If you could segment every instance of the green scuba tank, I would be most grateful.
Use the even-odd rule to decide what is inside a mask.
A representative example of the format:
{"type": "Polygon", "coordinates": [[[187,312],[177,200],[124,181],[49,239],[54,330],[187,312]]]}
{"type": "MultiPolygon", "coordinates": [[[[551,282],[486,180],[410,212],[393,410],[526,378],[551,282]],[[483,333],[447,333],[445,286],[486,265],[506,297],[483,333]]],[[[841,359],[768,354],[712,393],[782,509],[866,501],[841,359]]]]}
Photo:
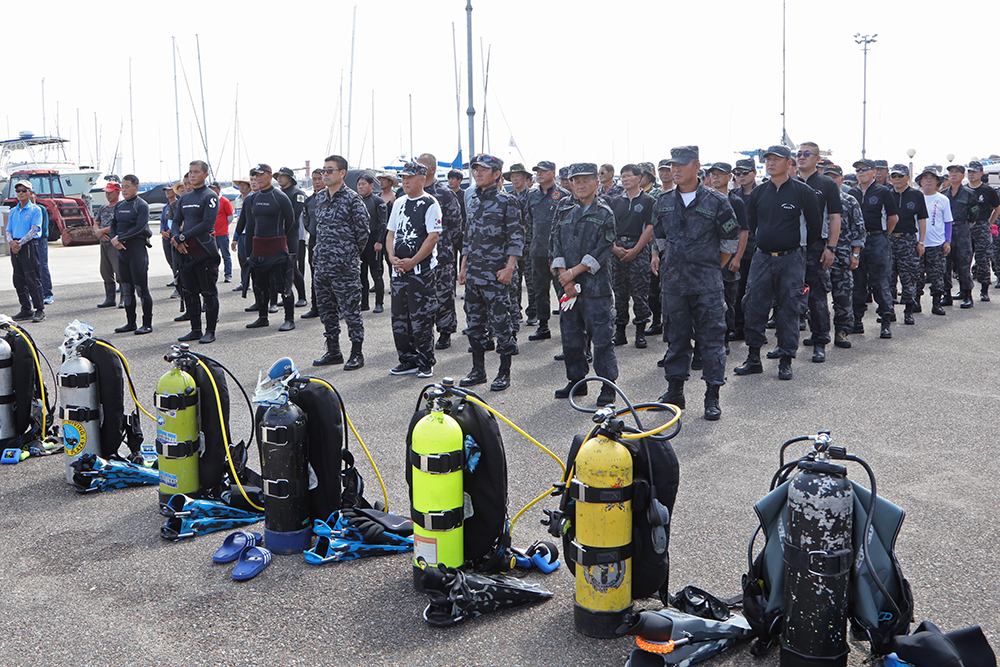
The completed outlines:
{"type": "Polygon", "coordinates": [[[198,409],[198,388],[192,376],[179,368],[172,368],[163,375],[157,383],[154,395],[154,403],[157,410],[157,427],[156,446],[160,483],[159,488],[160,502],[164,503],[174,494],[195,494],[200,490],[199,473],[199,453],[200,447],[198,409]]]}

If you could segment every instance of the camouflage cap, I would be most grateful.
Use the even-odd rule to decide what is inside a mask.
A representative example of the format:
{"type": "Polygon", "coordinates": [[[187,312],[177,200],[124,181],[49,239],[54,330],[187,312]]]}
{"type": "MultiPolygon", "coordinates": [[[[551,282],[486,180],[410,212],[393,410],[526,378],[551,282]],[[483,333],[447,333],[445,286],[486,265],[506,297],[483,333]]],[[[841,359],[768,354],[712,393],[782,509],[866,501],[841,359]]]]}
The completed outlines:
{"type": "Polygon", "coordinates": [[[569,166],[568,177],[571,178],[582,175],[592,175],[597,176],[598,172],[598,166],[594,163],[584,163],[574,163],[569,166]]]}
{"type": "Polygon", "coordinates": [[[399,172],[401,176],[415,176],[419,175],[424,176],[427,172],[427,167],[419,162],[411,161],[407,161],[404,165],[401,171],[399,172]]]}
{"type": "Polygon", "coordinates": [[[983,166],[981,162],[977,160],[974,160],[969,162],[967,166],[968,171],[975,171],[979,172],[983,171],[983,166]]]}
{"type": "Polygon", "coordinates": [[[563,167],[559,169],[558,174],[559,179],[569,179],[569,166],[563,167]]]}
{"type": "Polygon", "coordinates": [[[935,166],[925,166],[919,173],[915,178],[915,182],[919,183],[923,176],[927,174],[930,174],[940,181],[940,177],[935,166]]]}
{"type": "Polygon", "coordinates": [[[954,164],[952,165],[948,165],[947,167],[947,171],[955,170],[959,170],[963,173],[965,173],[966,169],[964,165],[960,164],[954,164]]]}
{"type": "Polygon", "coordinates": [[[876,163],[872,160],[866,158],[862,158],[854,162],[852,165],[853,168],[858,169],[859,167],[863,167],[874,168],[876,163]]]}
{"type": "Polygon", "coordinates": [[[510,181],[510,176],[515,173],[523,173],[530,176],[533,175],[525,167],[523,163],[514,163],[507,172],[503,174],[504,179],[510,181]]]}
{"type": "Polygon", "coordinates": [[[656,173],[656,169],[651,162],[641,162],[637,165],[642,172],[646,173],[655,178],[656,173]]]}
{"type": "Polygon", "coordinates": [[[483,153],[476,156],[470,164],[470,168],[477,166],[482,166],[494,170],[502,171],[504,161],[494,156],[483,153]]]}
{"type": "Polygon", "coordinates": [[[901,163],[897,163],[892,166],[890,170],[890,174],[901,174],[905,176],[909,176],[909,170],[907,166],[901,163]]]}
{"type": "Polygon", "coordinates": [[[874,160],[874,164],[875,168],[883,168],[888,169],[889,167],[887,161],[883,159],[874,160]]]}
{"type": "Polygon", "coordinates": [[[763,153],[762,157],[765,158],[770,155],[774,155],[786,159],[792,159],[792,155],[791,151],[787,146],[781,145],[772,145],[763,153]]]}
{"type": "Polygon", "coordinates": [[[731,174],[732,172],[732,167],[728,163],[722,162],[715,162],[709,167],[709,171],[719,171],[724,173],[731,174]]]}
{"type": "Polygon", "coordinates": [[[556,167],[554,162],[545,160],[541,160],[532,168],[534,172],[535,171],[554,171],[556,167]]]}
{"type": "Polygon", "coordinates": [[[843,171],[841,167],[831,162],[825,169],[824,173],[830,175],[843,176],[843,171]]]}
{"type": "Polygon", "coordinates": [[[737,160],[735,167],[737,169],[745,169],[755,173],[756,169],[756,166],[753,159],[747,158],[743,159],[737,160]]]}
{"type": "Polygon", "coordinates": [[[699,150],[697,146],[690,145],[671,148],[671,156],[668,161],[671,164],[689,164],[690,162],[699,160],[699,150]]]}
{"type": "Polygon", "coordinates": [[[670,159],[664,158],[666,159],[661,159],[658,164],[658,170],[661,169],[665,168],[669,169],[671,165],[670,159]]]}

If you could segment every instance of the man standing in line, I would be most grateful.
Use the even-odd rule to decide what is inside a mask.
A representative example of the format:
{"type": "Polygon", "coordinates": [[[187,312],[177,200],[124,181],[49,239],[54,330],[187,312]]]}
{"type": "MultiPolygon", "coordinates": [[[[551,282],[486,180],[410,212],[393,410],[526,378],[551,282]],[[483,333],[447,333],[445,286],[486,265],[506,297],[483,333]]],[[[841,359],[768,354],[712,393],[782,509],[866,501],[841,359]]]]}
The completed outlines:
{"type": "MultiPolygon", "coordinates": [[[[849,349],[852,345],[849,336],[853,330],[853,270],[857,267],[866,237],[865,227],[860,205],[856,199],[843,190],[844,179],[842,167],[831,163],[823,173],[830,177],[840,189],[842,211],[841,216],[841,228],[836,251],[836,260],[830,268],[831,286],[831,294],[833,305],[833,325],[835,333],[834,344],[837,348],[849,349]]],[[[913,312],[919,312],[919,301],[918,309],[913,312]]]]}
{"type": "MultiPolygon", "coordinates": [[[[722,270],[726,311],[725,317],[727,329],[726,342],[726,351],[728,355],[730,334],[735,331],[735,318],[738,301],[738,287],[741,276],[740,269],[749,236],[745,202],[728,188],[732,177],[732,167],[726,162],[716,162],[708,169],[713,189],[726,197],[734,212],[739,228],[738,246],[736,251],[722,270]]],[[[698,370],[704,366],[696,367],[692,362],[692,370],[698,370]]],[[[698,350],[699,361],[703,363],[698,350]]]]}
{"type": "Polygon", "coordinates": [[[722,271],[739,245],[739,225],[726,195],[700,184],[698,174],[700,167],[698,146],[682,146],[671,149],[670,163],[675,190],[660,195],[656,203],[655,232],[657,243],[663,254],[662,264],[658,253],[652,260],[653,272],[660,273],[669,348],[664,361],[664,372],[669,388],[659,401],[685,408],[684,384],[689,377],[692,338],[696,339],[703,361],[702,377],[706,384],[704,403],[704,418],[712,421],[720,419],[719,389],[725,382],[725,339],[726,333],[724,288],[722,271]]]}
{"type": "Polygon", "coordinates": [[[164,193],[168,203],[161,209],[159,230],[161,238],[161,242],[164,255],[172,274],[172,281],[167,286],[173,286],[176,288],[170,298],[175,298],[179,297],[179,293],[176,287],[176,270],[174,266],[172,246],[170,244],[170,228],[172,211],[173,209],[172,204],[177,200],[177,196],[173,188],[173,184],[168,184],[163,186],[164,193]]]}
{"type": "Polygon", "coordinates": [[[232,260],[229,245],[229,227],[233,220],[234,212],[232,203],[226,198],[221,195],[221,185],[215,180],[209,188],[219,197],[219,210],[215,224],[214,235],[222,259],[224,271],[224,283],[230,283],[232,278],[232,260]]]}
{"type": "Polygon", "coordinates": [[[324,160],[323,181],[326,187],[317,194],[315,208],[316,224],[315,282],[317,303],[321,321],[324,325],[327,352],[312,364],[318,366],[344,363],[339,342],[341,316],[346,322],[353,349],[343,370],[356,370],[364,366],[363,348],[364,330],[360,308],[361,298],[360,257],[369,237],[369,222],[367,208],[359,195],[344,184],[348,169],[347,160],[340,155],[331,155],[324,160]]]}
{"type": "Polygon", "coordinates": [[[384,312],[384,296],[385,290],[381,252],[375,250],[375,245],[385,233],[388,217],[387,205],[379,196],[374,194],[375,175],[369,171],[365,171],[358,175],[357,184],[357,191],[364,202],[369,215],[369,223],[370,231],[367,243],[361,255],[361,311],[370,310],[369,295],[371,291],[375,292],[375,304],[374,313],[384,312]],[[369,289],[369,274],[372,280],[372,289],[369,289]]]}
{"type": "Polygon", "coordinates": [[[437,285],[437,294],[438,306],[434,320],[439,336],[434,349],[448,349],[451,345],[451,336],[458,331],[458,321],[455,307],[456,283],[456,244],[456,240],[462,233],[461,204],[450,188],[437,180],[437,161],[435,156],[429,153],[423,153],[415,161],[427,168],[422,187],[423,192],[435,198],[440,208],[441,230],[435,246],[436,262],[434,274],[437,285]]]}
{"type": "MultiPolygon", "coordinates": [[[[511,310],[511,316],[516,336],[522,320],[522,282],[527,286],[527,305],[523,313],[523,318],[528,326],[533,326],[537,325],[538,320],[535,308],[535,301],[531,281],[530,257],[525,254],[518,260],[517,270],[510,286],[511,310]]],[[[532,187],[533,176],[522,163],[514,163],[508,172],[502,176],[512,184],[523,222],[526,216],[525,212],[528,193],[532,187]]],[[[525,247],[530,248],[533,231],[525,225],[523,230],[525,247]]]]}
{"type": "Polygon", "coordinates": [[[251,170],[257,177],[260,188],[245,208],[245,223],[246,246],[254,284],[255,302],[258,306],[258,318],[245,326],[250,329],[269,326],[268,309],[269,293],[282,295],[285,319],[278,331],[288,331],[294,329],[294,296],[292,290],[294,259],[289,251],[289,244],[295,242],[299,223],[294,214],[294,209],[288,196],[272,184],[272,175],[270,165],[259,164],[251,170]]]}
{"type": "Polygon", "coordinates": [[[121,278],[121,293],[127,316],[127,324],[115,329],[116,333],[134,332],[136,336],[152,332],[152,300],[148,287],[148,257],[147,246],[151,233],[149,229],[149,206],[138,194],[139,179],[134,175],[128,174],[122,178],[122,199],[115,206],[111,229],[111,244],[117,249],[119,274],[121,278]],[[142,304],[142,326],[137,328],[137,312],[136,295],[142,304]]]}
{"type": "Polygon", "coordinates": [[[546,340],[552,338],[549,323],[551,312],[551,292],[556,283],[551,269],[550,241],[553,216],[557,207],[562,199],[571,197],[570,193],[555,184],[555,163],[543,159],[533,168],[536,178],[537,187],[529,190],[525,207],[525,228],[533,230],[529,247],[531,274],[530,279],[535,299],[535,310],[538,320],[538,329],[527,337],[531,341],[546,340]]]}
{"type": "Polygon", "coordinates": [[[18,204],[10,210],[5,234],[11,252],[12,274],[12,281],[21,306],[20,311],[11,318],[15,321],[43,322],[45,318],[43,296],[39,274],[38,244],[42,226],[42,214],[39,206],[31,202],[30,197],[33,187],[29,180],[21,180],[16,183],[14,189],[18,204]]]}
{"type": "Polygon", "coordinates": [[[893,274],[898,275],[901,285],[900,302],[904,304],[904,324],[912,326],[915,322],[913,316],[916,304],[916,292],[920,269],[920,258],[924,250],[924,238],[926,231],[927,210],[922,193],[909,185],[910,177],[908,166],[901,164],[895,164],[890,171],[890,181],[892,185],[892,195],[898,211],[898,221],[890,237],[893,274]]]}
{"type": "Polygon", "coordinates": [[[608,199],[620,196],[624,193],[624,189],[615,179],[615,170],[612,164],[605,164],[600,167],[598,177],[599,183],[598,196],[608,199]]]}
{"type": "Polygon", "coordinates": [[[881,322],[880,338],[888,339],[892,337],[890,324],[894,316],[889,284],[891,257],[888,235],[892,233],[898,220],[897,209],[889,188],[875,183],[874,164],[871,160],[863,159],[853,163],[859,184],[848,193],[859,202],[865,223],[867,238],[854,274],[854,294],[853,298],[854,326],[853,333],[864,334],[863,317],[867,308],[866,301],[869,290],[878,306],[878,312],[881,322]]]}
{"type": "MultiPolygon", "coordinates": [[[[651,276],[649,294],[649,303],[651,314],[651,325],[643,333],[647,336],[662,336],[664,331],[662,311],[661,278],[650,270],[651,276]]],[[[659,189],[661,194],[675,188],[668,158],[659,161],[657,170],[661,185],[659,189]]],[[[659,254],[659,250],[654,246],[651,254],[659,254]]],[[[662,367],[663,361],[662,357],[657,366],[662,367]]]]}
{"type": "Polygon", "coordinates": [[[187,295],[187,315],[191,325],[190,333],[177,339],[182,342],[197,340],[203,344],[214,343],[219,311],[217,284],[220,259],[218,248],[212,235],[219,207],[218,196],[206,187],[208,164],[197,159],[189,164],[190,186],[192,190],[181,196],[171,230],[171,242],[180,254],[180,266],[179,275],[187,295]],[[201,327],[201,316],[203,302],[206,324],[204,332],[201,327]]]}
{"type": "MultiPolygon", "coordinates": [[[[928,166],[919,173],[916,180],[925,198],[925,207],[928,213],[925,238],[925,249],[922,256],[922,267],[932,295],[932,315],[945,316],[946,312],[942,306],[942,297],[946,295],[944,274],[946,266],[945,260],[951,249],[953,223],[950,202],[946,196],[939,191],[942,180],[938,175],[937,170],[928,166]]],[[[918,292],[922,296],[923,288],[923,281],[918,292]]]]}
{"type": "Polygon", "coordinates": [[[302,216],[306,195],[298,186],[293,170],[287,167],[283,167],[274,175],[282,191],[289,199],[293,208],[294,224],[292,229],[288,236],[288,250],[292,260],[293,282],[298,298],[294,303],[294,307],[304,307],[308,304],[305,299],[304,266],[306,252],[302,216]]]}
{"type": "Polygon", "coordinates": [[[960,164],[948,166],[946,188],[941,192],[949,199],[953,220],[950,252],[946,256],[946,267],[944,279],[946,291],[942,305],[951,306],[954,299],[961,299],[960,308],[965,309],[972,308],[974,304],[972,297],[973,282],[971,274],[972,253],[971,222],[973,213],[972,209],[976,200],[974,193],[962,183],[965,175],[965,166],[960,164]],[[960,294],[952,296],[952,276],[957,272],[960,294]]]}
{"type": "Polygon", "coordinates": [[[121,188],[120,182],[117,176],[108,175],[105,190],[107,202],[98,209],[96,216],[97,229],[96,233],[100,243],[100,272],[104,284],[106,296],[105,300],[97,305],[98,308],[114,307],[116,303],[116,293],[118,289],[120,280],[117,264],[117,251],[110,243],[110,229],[114,214],[114,207],[119,200],[121,188]]]}
{"type": "MultiPolygon", "coordinates": [[[[313,188],[313,193],[306,198],[303,209],[302,220],[304,229],[308,235],[308,262],[310,270],[310,307],[308,311],[301,315],[301,319],[319,318],[316,299],[315,247],[316,243],[316,217],[315,212],[316,198],[319,192],[324,189],[323,176],[323,170],[318,168],[313,170],[311,176],[313,188]]],[[[381,262],[378,268],[378,275],[381,279],[381,262]]],[[[377,298],[377,304],[382,303],[381,298],[377,298]]],[[[383,312],[376,307],[376,312],[383,312]]],[[[382,258],[376,257],[380,263],[382,258]]]]}
{"type": "Polygon", "coordinates": [[[510,315],[509,289],[518,260],[523,250],[523,229],[519,207],[514,197],[498,189],[497,183],[502,173],[503,161],[493,156],[480,153],[470,164],[477,187],[467,203],[468,226],[463,245],[463,259],[457,282],[465,286],[465,309],[473,362],[472,371],[460,381],[460,386],[467,387],[485,383],[487,379],[485,368],[485,353],[490,329],[496,337],[496,348],[500,356],[499,372],[490,387],[492,391],[504,391],[511,385],[511,360],[516,348],[510,315]]]}
{"type": "Polygon", "coordinates": [[[971,222],[971,238],[975,263],[975,272],[974,279],[981,284],[980,299],[984,302],[990,301],[989,288],[991,283],[990,260],[992,239],[991,229],[1000,213],[1000,198],[995,190],[983,181],[983,170],[982,163],[978,161],[971,161],[968,166],[967,174],[970,188],[975,196],[974,213],[971,222]]]}
{"type": "MultiPolygon", "coordinates": [[[[245,248],[245,242],[239,230],[239,222],[237,228],[234,232],[230,248],[231,252],[237,252],[237,260],[240,267],[241,275],[240,285],[236,286],[233,291],[242,291],[242,284],[247,282],[249,271],[245,248]]],[[[234,208],[234,216],[238,222],[242,216],[242,209],[248,198],[252,192],[251,185],[252,177],[243,178],[238,177],[234,179],[234,186],[239,189],[240,195],[237,199],[234,208]]]]}
{"type": "Polygon", "coordinates": [[[888,180],[889,168],[888,161],[883,159],[873,160],[874,168],[874,175],[876,183],[885,187],[890,187],[890,184],[888,180]]]}
{"type": "Polygon", "coordinates": [[[650,282],[651,250],[650,242],[653,235],[653,223],[652,218],[655,202],[652,197],[641,190],[642,171],[638,165],[628,164],[622,168],[620,176],[624,194],[608,201],[616,219],[616,239],[612,246],[611,266],[616,316],[613,344],[617,346],[627,344],[626,326],[629,320],[629,302],[631,298],[636,329],[635,346],[640,349],[646,348],[645,329],[650,319],[649,296],[648,290],[650,282]]]}
{"type": "Polygon", "coordinates": [[[41,285],[43,296],[43,304],[48,305],[54,302],[51,277],[48,262],[48,236],[50,225],[50,219],[46,207],[37,203],[36,193],[32,190],[30,193],[30,199],[31,203],[37,205],[41,213],[42,219],[37,245],[39,258],[39,278],[41,285]]]}
{"type": "MultiPolygon", "coordinates": [[[[745,320],[743,308],[743,303],[746,293],[751,264],[756,250],[756,228],[748,228],[746,247],[742,255],[739,269],[740,275],[737,285],[737,292],[734,307],[734,329],[729,336],[730,340],[744,340],[745,336],[744,330],[745,320]]],[[[745,206],[749,200],[750,194],[756,186],[756,166],[753,158],[737,159],[733,172],[734,177],[737,187],[732,190],[732,194],[740,199],[745,206]]]]}

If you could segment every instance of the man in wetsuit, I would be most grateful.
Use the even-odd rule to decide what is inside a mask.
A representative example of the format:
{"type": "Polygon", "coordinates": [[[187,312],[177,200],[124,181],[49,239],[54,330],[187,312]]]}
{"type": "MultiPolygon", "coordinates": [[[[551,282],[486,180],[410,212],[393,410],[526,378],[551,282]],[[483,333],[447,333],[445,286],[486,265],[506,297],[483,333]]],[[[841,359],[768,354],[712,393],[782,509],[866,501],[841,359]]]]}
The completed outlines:
{"type": "Polygon", "coordinates": [[[219,205],[218,196],[207,187],[208,165],[203,161],[197,160],[190,163],[189,175],[191,190],[180,198],[171,229],[171,242],[179,254],[179,276],[184,290],[191,332],[177,339],[182,342],[197,340],[203,344],[214,343],[219,311],[217,284],[220,256],[213,234],[219,205]],[[204,334],[201,325],[201,316],[203,303],[206,320],[204,334]]]}
{"type": "Polygon", "coordinates": [[[294,307],[304,307],[308,305],[305,298],[306,293],[304,279],[306,250],[305,245],[305,237],[302,219],[302,215],[306,198],[305,192],[298,187],[293,171],[287,167],[283,167],[274,175],[281,190],[289,199],[292,205],[294,217],[294,227],[287,237],[288,251],[292,259],[293,273],[293,281],[298,297],[294,307]]]}
{"type": "Polygon", "coordinates": [[[150,237],[148,204],[138,196],[139,179],[134,175],[128,174],[122,178],[121,189],[122,199],[116,203],[110,231],[111,244],[118,252],[118,268],[121,281],[121,298],[127,314],[127,324],[115,329],[116,333],[134,332],[136,336],[152,332],[152,300],[148,287],[148,241],[150,237]],[[142,303],[143,325],[137,328],[136,293],[142,303]]]}
{"type": "Polygon", "coordinates": [[[246,217],[245,235],[249,260],[253,277],[254,289],[259,318],[245,326],[252,329],[269,326],[268,313],[268,295],[272,291],[282,295],[285,314],[285,320],[278,331],[288,331],[294,329],[294,299],[292,288],[294,259],[288,247],[297,240],[299,224],[289,197],[273,185],[271,167],[266,164],[259,164],[250,171],[258,177],[260,189],[246,204],[243,211],[246,217]]]}

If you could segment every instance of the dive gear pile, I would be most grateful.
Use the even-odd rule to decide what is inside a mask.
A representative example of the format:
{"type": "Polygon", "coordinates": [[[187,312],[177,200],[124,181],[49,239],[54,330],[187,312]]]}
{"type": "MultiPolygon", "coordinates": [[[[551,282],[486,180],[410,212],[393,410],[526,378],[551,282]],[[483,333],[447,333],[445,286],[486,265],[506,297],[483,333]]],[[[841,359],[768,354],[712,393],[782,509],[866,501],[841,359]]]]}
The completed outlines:
{"type": "MultiPolygon", "coordinates": [[[[4,317],[0,322],[0,448],[7,450],[22,450],[30,455],[43,455],[56,453],[60,449],[48,440],[53,424],[55,410],[53,396],[47,391],[42,374],[40,360],[45,359],[28,333],[4,317]]],[[[20,452],[11,452],[5,457],[21,459],[20,452]]]]}

